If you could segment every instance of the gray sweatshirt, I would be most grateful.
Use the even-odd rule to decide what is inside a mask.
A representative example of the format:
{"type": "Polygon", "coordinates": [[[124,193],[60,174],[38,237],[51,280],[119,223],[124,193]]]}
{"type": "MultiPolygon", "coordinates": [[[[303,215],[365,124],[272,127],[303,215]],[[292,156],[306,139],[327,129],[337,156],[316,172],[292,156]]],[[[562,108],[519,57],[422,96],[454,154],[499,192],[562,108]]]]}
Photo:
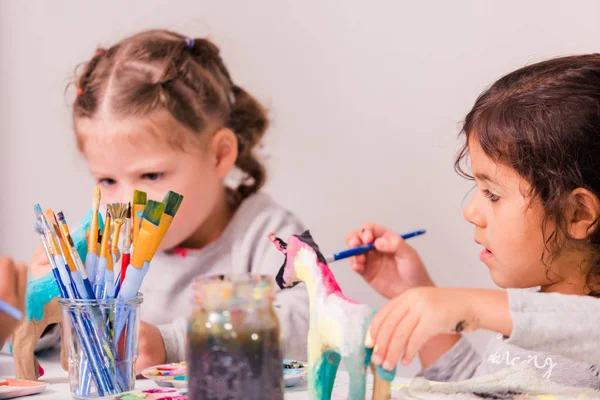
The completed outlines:
{"type": "Polygon", "coordinates": [[[597,318],[600,314],[600,299],[585,296],[565,295],[554,293],[542,293],[523,290],[509,289],[508,294],[510,311],[513,322],[513,331],[508,339],[499,334],[491,340],[483,357],[479,356],[467,340],[463,338],[431,366],[418,374],[431,381],[455,381],[492,374],[502,369],[524,364],[530,365],[538,376],[549,381],[566,386],[585,387],[600,389],[600,322],[597,318]]]}
{"type": "Polygon", "coordinates": [[[308,324],[309,318],[308,295],[304,284],[282,291],[275,285],[275,277],[285,258],[270,241],[267,235],[274,233],[283,238],[304,232],[304,228],[297,218],[277,204],[266,194],[259,193],[251,196],[242,202],[225,230],[217,240],[198,250],[190,249],[167,253],[158,253],[154,258],[140,290],[144,297],[140,319],[159,327],[166,347],[167,362],[175,362],[184,360],[186,349],[187,319],[192,313],[193,280],[198,276],[248,272],[271,275],[276,289],[274,308],[279,320],[283,338],[283,356],[289,359],[306,360],[308,324]]]}

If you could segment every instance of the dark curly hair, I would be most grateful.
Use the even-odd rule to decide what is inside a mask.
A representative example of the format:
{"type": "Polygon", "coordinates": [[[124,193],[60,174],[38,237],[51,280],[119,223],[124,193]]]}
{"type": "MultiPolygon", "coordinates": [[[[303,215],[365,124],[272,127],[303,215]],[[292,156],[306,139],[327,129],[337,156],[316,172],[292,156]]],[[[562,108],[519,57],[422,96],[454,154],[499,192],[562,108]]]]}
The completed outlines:
{"type": "MultiPolygon", "coordinates": [[[[455,168],[460,175],[468,179],[474,178],[460,166],[469,153],[468,143],[470,139],[476,139],[488,157],[515,170],[531,184],[531,190],[527,195],[541,200],[545,211],[545,220],[542,226],[546,248],[553,260],[557,257],[566,242],[573,239],[568,232],[565,211],[570,193],[577,188],[584,188],[599,196],[600,192],[600,54],[589,54],[555,58],[521,68],[499,79],[479,96],[470,112],[466,116],[461,132],[464,142],[455,162],[455,168]],[[545,231],[546,222],[552,222],[556,228],[551,232],[545,231]]],[[[593,259],[587,260],[587,285],[591,296],[600,297],[600,236],[596,220],[583,244],[591,250],[593,259]]]]}

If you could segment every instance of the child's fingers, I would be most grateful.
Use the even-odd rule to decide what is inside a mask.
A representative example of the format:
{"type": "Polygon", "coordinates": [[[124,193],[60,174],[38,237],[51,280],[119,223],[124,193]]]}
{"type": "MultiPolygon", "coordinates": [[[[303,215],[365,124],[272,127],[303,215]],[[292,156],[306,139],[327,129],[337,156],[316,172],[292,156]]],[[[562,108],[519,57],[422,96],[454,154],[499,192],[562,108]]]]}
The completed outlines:
{"type": "Polygon", "coordinates": [[[47,260],[47,257],[44,248],[42,244],[39,244],[35,251],[33,255],[32,260],[33,261],[39,262],[43,260],[47,260]]]}
{"type": "Polygon", "coordinates": [[[420,319],[420,314],[416,312],[409,312],[397,325],[393,333],[385,337],[381,337],[381,343],[379,336],[376,342],[377,344],[382,343],[385,339],[385,343],[389,343],[387,347],[387,351],[382,358],[383,360],[382,368],[389,371],[393,370],[397,364],[401,356],[405,351],[406,345],[415,327],[418,323],[420,319]]]}
{"type": "Polygon", "coordinates": [[[373,352],[373,362],[379,366],[385,359],[388,349],[391,344],[392,337],[399,324],[402,324],[409,311],[408,307],[397,306],[390,309],[392,311],[384,310],[384,315],[380,317],[379,327],[376,325],[371,328],[371,333],[375,346],[373,352]]]}
{"type": "Polygon", "coordinates": [[[33,278],[38,278],[47,274],[51,272],[51,266],[43,246],[40,244],[36,250],[32,258],[31,263],[31,271],[33,278]]]}
{"type": "Polygon", "coordinates": [[[363,243],[369,243],[373,242],[375,238],[373,232],[374,223],[368,222],[362,225],[360,232],[360,237],[363,243]]]}
{"type": "Polygon", "coordinates": [[[399,250],[401,238],[397,234],[389,232],[383,236],[375,240],[374,245],[377,250],[383,253],[395,253],[399,250]]]}
{"type": "Polygon", "coordinates": [[[410,364],[413,360],[418,352],[423,346],[431,337],[429,330],[426,324],[422,318],[416,326],[411,334],[406,347],[404,355],[402,359],[402,364],[406,366],[410,364]]]}
{"type": "Polygon", "coordinates": [[[372,224],[365,224],[364,231],[361,232],[361,238],[364,243],[369,243],[374,242],[375,248],[379,251],[385,253],[395,253],[400,245],[401,238],[394,232],[384,227],[372,224]]]}
{"type": "Polygon", "coordinates": [[[360,274],[363,274],[365,270],[366,260],[366,256],[364,255],[360,255],[358,256],[352,257],[350,263],[352,269],[356,272],[360,274]]]}
{"type": "MultiPolygon", "coordinates": [[[[366,258],[364,255],[360,255],[351,258],[350,261],[351,268],[356,272],[363,275],[366,262],[366,258]]],[[[363,244],[362,240],[360,236],[360,231],[352,231],[347,235],[346,239],[346,243],[348,248],[352,248],[357,247],[363,244]]]]}
{"type": "Polygon", "coordinates": [[[16,279],[16,271],[14,267],[13,262],[10,258],[2,257],[0,259],[0,294],[8,295],[12,295],[15,291],[16,279]]]}
{"type": "Polygon", "coordinates": [[[358,246],[362,244],[362,240],[360,235],[360,231],[353,231],[349,233],[348,233],[346,237],[346,243],[349,248],[357,247],[358,246]]]}
{"type": "Polygon", "coordinates": [[[363,224],[361,228],[360,234],[361,240],[362,238],[363,243],[370,243],[376,240],[376,239],[385,235],[385,233],[389,231],[389,229],[385,227],[371,222],[366,222],[368,223],[363,224]]]}
{"type": "Polygon", "coordinates": [[[396,301],[392,300],[384,305],[374,316],[371,321],[369,328],[370,333],[374,341],[375,341],[381,329],[384,324],[388,319],[390,314],[395,310],[399,310],[400,308],[396,306],[396,301]]]}
{"type": "Polygon", "coordinates": [[[361,237],[364,243],[370,243],[379,238],[384,236],[388,233],[393,232],[387,227],[370,222],[368,222],[362,225],[361,232],[361,237]]]}

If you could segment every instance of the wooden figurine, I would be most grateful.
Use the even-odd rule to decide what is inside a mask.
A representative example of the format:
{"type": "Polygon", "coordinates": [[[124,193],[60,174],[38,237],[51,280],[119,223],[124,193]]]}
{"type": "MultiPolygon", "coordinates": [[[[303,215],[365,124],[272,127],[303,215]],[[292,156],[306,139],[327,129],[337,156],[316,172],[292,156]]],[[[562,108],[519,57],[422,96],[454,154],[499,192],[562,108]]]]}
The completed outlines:
{"type": "Polygon", "coordinates": [[[370,362],[372,349],[365,347],[369,325],[375,311],[370,307],[347,298],[343,294],[324,258],[308,231],[300,235],[293,235],[287,244],[273,234],[269,237],[286,257],[285,261],[276,278],[277,283],[281,289],[292,287],[301,282],[305,283],[309,296],[310,315],[308,339],[308,377],[309,395],[311,400],[330,400],[339,363],[343,361],[349,375],[350,383],[348,400],[364,400],[366,388],[366,373],[369,366],[373,372],[374,380],[373,400],[388,400],[391,396],[391,382],[395,376],[395,371],[386,371],[370,362]]]}
{"type": "MultiPolygon", "coordinates": [[[[27,293],[27,318],[18,326],[13,335],[12,348],[17,379],[36,380],[43,375],[43,371],[36,359],[34,353],[35,348],[42,334],[49,325],[61,323],[61,316],[58,301],[59,292],[51,272],[49,275],[40,278],[29,282],[27,293]]],[[[63,370],[67,368],[64,347],[61,346],[61,363],[63,370]]]]}

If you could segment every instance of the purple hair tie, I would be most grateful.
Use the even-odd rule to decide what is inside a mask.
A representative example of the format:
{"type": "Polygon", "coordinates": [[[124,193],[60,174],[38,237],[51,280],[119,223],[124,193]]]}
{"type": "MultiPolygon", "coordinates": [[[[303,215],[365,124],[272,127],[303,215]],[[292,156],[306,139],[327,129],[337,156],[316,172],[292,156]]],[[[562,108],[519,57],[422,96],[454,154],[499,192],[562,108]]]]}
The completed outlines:
{"type": "Polygon", "coordinates": [[[185,42],[187,46],[187,47],[192,48],[194,47],[195,43],[194,39],[190,38],[185,37],[187,38],[185,38],[185,42]]]}

